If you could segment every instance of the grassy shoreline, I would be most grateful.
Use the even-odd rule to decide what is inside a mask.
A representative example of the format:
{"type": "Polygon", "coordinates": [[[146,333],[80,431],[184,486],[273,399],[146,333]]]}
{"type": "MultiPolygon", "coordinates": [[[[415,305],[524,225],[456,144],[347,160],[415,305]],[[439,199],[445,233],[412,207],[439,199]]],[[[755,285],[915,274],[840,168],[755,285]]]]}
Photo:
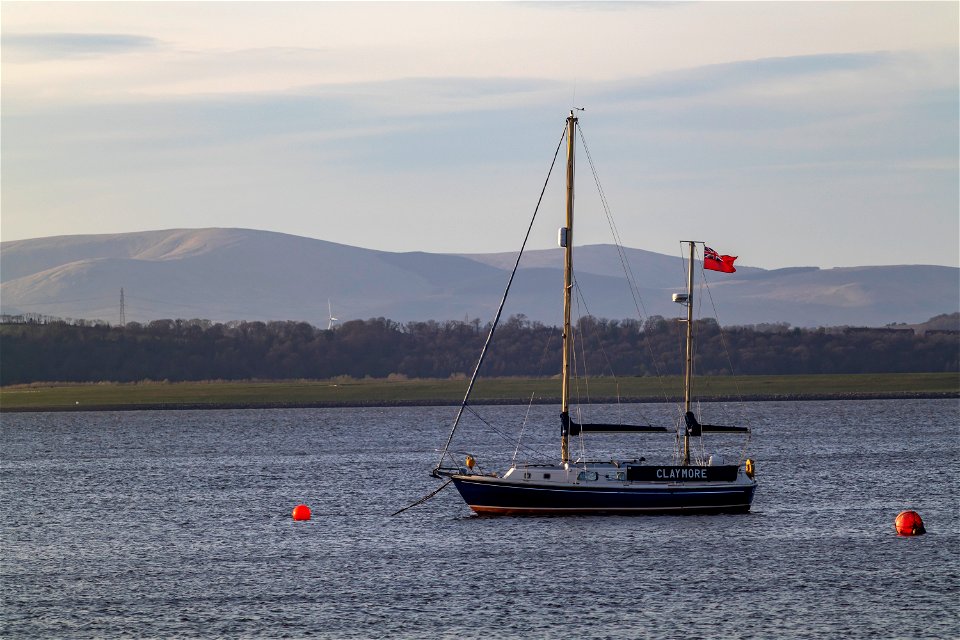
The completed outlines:
{"type": "MultiPolygon", "coordinates": [[[[339,378],[332,380],[267,381],[235,381],[48,384],[18,385],[0,388],[0,412],[171,409],[288,408],[371,406],[449,405],[459,403],[467,386],[466,380],[347,379],[339,378]]],[[[960,375],[953,373],[911,373],[907,374],[878,374],[704,377],[697,380],[697,395],[702,401],[745,400],[805,400],[893,398],[960,398],[960,375]]],[[[655,378],[596,378],[578,389],[581,397],[589,396],[595,401],[672,402],[682,395],[682,378],[674,376],[659,380],[655,378]]],[[[559,393],[558,380],[549,378],[492,378],[478,381],[472,396],[472,403],[556,403],[559,393]]]]}

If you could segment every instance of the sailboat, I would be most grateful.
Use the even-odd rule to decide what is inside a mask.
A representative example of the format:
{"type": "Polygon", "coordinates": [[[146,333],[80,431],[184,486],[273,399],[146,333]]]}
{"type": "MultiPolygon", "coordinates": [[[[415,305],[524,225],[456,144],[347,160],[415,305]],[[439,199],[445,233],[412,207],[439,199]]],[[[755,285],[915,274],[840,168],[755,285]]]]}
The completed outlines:
{"type": "Polygon", "coordinates": [[[448,438],[432,476],[451,480],[468,506],[479,515],[649,514],[654,513],[745,513],[750,509],[757,484],[752,461],[748,457],[729,465],[721,455],[707,455],[703,447],[694,444],[708,433],[750,434],[748,427],[701,424],[692,409],[694,263],[696,242],[690,241],[687,292],[673,295],[674,301],[686,306],[686,354],[682,419],[672,426],[636,425],[577,422],[571,414],[571,362],[573,355],[571,312],[573,281],[574,160],[578,119],[572,110],[565,126],[566,154],[566,220],[558,236],[564,252],[563,313],[559,459],[552,462],[521,463],[515,460],[503,473],[483,473],[474,455],[467,455],[462,463],[454,459],[450,448],[505,303],[501,303],[448,438]],[[645,458],[595,461],[572,458],[570,439],[596,433],[639,433],[666,440],[672,451],[665,464],[646,463],[645,458]]]}

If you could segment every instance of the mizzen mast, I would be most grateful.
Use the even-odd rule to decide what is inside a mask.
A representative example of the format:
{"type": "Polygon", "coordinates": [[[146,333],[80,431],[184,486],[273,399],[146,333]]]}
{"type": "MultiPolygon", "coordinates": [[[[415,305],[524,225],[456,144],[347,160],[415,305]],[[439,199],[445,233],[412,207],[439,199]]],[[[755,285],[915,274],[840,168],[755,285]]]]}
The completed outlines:
{"type": "MultiPolygon", "coordinates": [[[[689,241],[689,255],[686,310],[686,346],[684,392],[684,416],[690,412],[692,393],[693,357],[693,297],[694,277],[695,241],[689,241]]],[[[683,457],[682,465],[690,465],[690,439],[689,426],[684,430],[683,457]]]]}

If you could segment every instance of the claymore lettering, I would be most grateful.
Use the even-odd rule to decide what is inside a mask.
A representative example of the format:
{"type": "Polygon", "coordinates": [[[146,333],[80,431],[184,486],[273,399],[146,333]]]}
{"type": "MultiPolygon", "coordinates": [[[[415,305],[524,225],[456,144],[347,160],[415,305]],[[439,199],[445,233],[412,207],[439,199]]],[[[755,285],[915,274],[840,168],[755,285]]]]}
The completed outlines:
{"type": "Polygon", "coordinates": [[[658,479],[707,479],[707,469],[703,468],[695,468],[682,467],[678,468],[657,468],[654,476],[658,479]]]}

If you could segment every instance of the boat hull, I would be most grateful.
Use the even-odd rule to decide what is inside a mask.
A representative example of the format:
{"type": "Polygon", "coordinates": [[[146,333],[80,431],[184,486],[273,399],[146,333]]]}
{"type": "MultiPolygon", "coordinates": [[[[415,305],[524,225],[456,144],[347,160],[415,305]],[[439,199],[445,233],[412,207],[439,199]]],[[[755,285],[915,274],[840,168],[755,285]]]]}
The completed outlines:
{"type": "Polygon", "coordinates": [[[602,487],[555,483],[551,485],[522,482],[487,476],[453,475],[452,480],[463,498],[473,511],[482,515],[550,515],[605,514],[637,515],[644,514],[679,514],[747,513],[750,509],[756,486],[754,482],[727,482],[681,483],[651,482],[623,484],[615,487],[602,487]]]}

